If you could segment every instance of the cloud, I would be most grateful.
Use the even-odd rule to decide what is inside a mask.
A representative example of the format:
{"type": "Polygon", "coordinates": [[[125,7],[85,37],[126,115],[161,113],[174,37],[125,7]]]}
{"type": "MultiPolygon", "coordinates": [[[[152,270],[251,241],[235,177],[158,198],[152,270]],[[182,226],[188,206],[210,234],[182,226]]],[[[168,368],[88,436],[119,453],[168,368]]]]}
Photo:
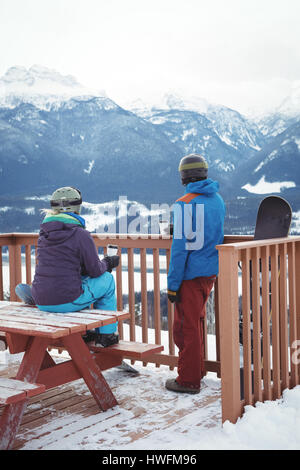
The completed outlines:
{"type": "Polygon", "coordinates": [[[280,0],[213,0],[209,2],[202,0],[126,0],[62,0],[1,0],[0,7],[1,22],[0,43],[4,45],[1,55],[0,76],[10,67],[16,65],[30,66],[37,63],[56,69],[61,73],[74,75],[87,87],[105,89],[112,98],[142,93],[164,91],[180,88],[231,106],[239,105],[241,110],[246,109],[256,96],[264,104],[271,101],[277,87],[268,89],[268,84],[275,80],[285,80],[290,83],[300,79],[300,58],[298,50],[300,31],[298,24],[300,9],[300,0],[289,0],[284,3],[280,0]]]}

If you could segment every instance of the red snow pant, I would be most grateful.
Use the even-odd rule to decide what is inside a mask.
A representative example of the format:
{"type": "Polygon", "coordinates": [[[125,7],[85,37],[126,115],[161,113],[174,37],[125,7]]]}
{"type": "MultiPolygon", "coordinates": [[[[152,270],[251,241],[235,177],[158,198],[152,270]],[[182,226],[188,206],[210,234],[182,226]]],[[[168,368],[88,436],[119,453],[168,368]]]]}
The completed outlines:
{"type": "Polygon", "coordinates": [[[175,380],[181,385],[194,388],[199,388],[201,380],[205,373],[204,364],[205,353],[204,334],[205,306],[217,276],[200,277],[190,280],[183,280],[179,291],[180,301],[175,303],[175,309],[173,331],[174,341],[179,350],[178,367],[178,376],[175,380]]]}

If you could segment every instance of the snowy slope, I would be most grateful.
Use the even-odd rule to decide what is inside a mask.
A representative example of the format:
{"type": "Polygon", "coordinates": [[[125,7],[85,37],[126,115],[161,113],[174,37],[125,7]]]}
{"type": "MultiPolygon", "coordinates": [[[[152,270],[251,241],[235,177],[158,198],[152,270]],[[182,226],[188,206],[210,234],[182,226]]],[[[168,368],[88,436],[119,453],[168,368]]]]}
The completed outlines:
{"type": "MultiPolygon", "coordinates": [[[[218,104],[210,103],[205,99],[197,97],[183,97],[177,94],[164,94],[160,101],[150,104],[139,100],[128,104],[128,109],[158,125],[163,125],[174,120],[172,117],[172,112],[176,111],[181,113],[181,122],[185,121],[185,113],[197,113],[209,121],[210,130],[223,142],[230,147],[241,152],[252,150],[260,151],[262,142],[262,136],[256,124],[246,118],[236,111],[227,107],[218,104]]],[[[196,130],[192,126],[188,127],[188,117],[187,120],[187,128],[183,130],[182,139],[189,134],[195,135],[196,130]]]]}
{"type": "Polygon", "coordinates": [[[263,116],[256,120],[260,129],[264,136],[269,137],[274,137],[279,134],[285,131],[289,127],[293,125],[300,120],[300,83],[295,84],[290,93],[274,111],[263,116]]]}

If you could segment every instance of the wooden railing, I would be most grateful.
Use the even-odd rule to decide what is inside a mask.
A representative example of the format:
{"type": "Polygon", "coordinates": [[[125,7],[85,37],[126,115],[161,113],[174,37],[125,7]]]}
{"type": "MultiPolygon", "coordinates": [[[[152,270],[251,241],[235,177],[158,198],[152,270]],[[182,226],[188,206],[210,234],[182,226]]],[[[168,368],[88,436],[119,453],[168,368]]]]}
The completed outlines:
{"type": "MultiPolygon", "coordinates": [[[[300,369],[294,358],[298,358],[297,348],[300,336],[300,236],[273,240],[253,241],[253,236],[225,236],[224,244],[217,247],[219,251],[219,276],[214,289],[216,346],[214,358],[207,358],[207,330],[205,334],[206,354],[205,371],[216,372],[222,380],[222,420],[234,422],[242,415],[244,406],[258,401],[273,400],[279,397],[284,389],[299,385],[300,369]]],[[[99,253],[105,254],[107,245],[111,243],[118,245],[121,262],[115,273],[118,309],[132,312],[129,328],[129,339],[161,344],[162,335],[161,314],[162,275],[166,277],[170,260],[171,240],[160,236],[137,236],[92,234],[99,253]],[[137,292],[141,292],[141,338],[136,338],[135,310],[137,292]],[[149,292],[153,288],[154,336],[149,339],[148,308],[149,292]],[[128,300],[124,304],[124,275],[128,286],[128,300]]],[[[0,299],[4,298],[5,276],[9,276],[9,295],[11,300],[17,300],[14,289],[19,282],[31,283],[35,264],[35,256],[38,234],[14,233],[0,235],[0,299]]],[[[148,362],[175,368],[178,358],[172,335],[173,316],[173,304],[167,302],[168,345],[164,352],[148,358],[148,362]]],[[[125,325],[119,324],[120,338],[124,335],[125,325]]]]}
{"type": "MultiPolygon", "coordinates": [[[[120,264],[116,271],[117,309],[124,310],[123,300],[124,296],[123,276],[127,274],[128,296],[128,310],[135,313],[136,295],[137,289],[141,294],[141,316],[142,342],[148,342],[148,291],[153,289],[154,303],[154,338],[156,344],[160,344],[162,331],[161,326],[161,278],[163,272],[166,277],[170,260],[171,240],[158,235],[129,237],[121,234],[112,235],[98,234],[92,234],[96,245],[100,253],[106,254],[106,248],[108,244],[115,244],[119,246],[120,264]],[[153,285],[149,288],[149,276],[153,285]],[[138,289],[135,283],[137,279],[139,283],[138,289]]],[[[18,301],[15,291],[15,287],[19,282],[31,283],[36,259],[35,255],[37,246],[38,234],[30,233],[12,233],[10,234],[0,234],[0,300],[4,299],[4,275],[9,276],[8,288],[6,294],[12,301],[18,301]],[[3,272],[6,265],[6,273],[3,272]]],[[[173,306],[169,301],[167,305],[168,321],[168,351],[152,358],[148,361],[167,365],[172,368],[177,365],[177,356],[172,333],[173,315],[173,306]]],[[[218,284],[215,288],[215,307],[216,347],[215,360],[206,360],[206,370],[220,374],[219,332],[218,325],[219,321],[218,312],[218,284]]],[[[130,321],[130,340],[136,340],[135,316],[133,313],[130,321]]],[[[253,237],[226,236],[225,243],[251,239],[253,237]]],[[[119,324],[119,337],[123,338],[123,325],[119,324]]]]}
{"type": "Polygon", "coordinates": [[[222,393],[222,412],[223,422],[227,419],[234,423],[241,415],[245,405],[254,405],[257,401],[274,400],[280,397],[284,389],[293,387],[299,383],[300,372],[299,368],[300,356],[297,351],[300,345],[300,237],[285,238],[218,245],[220,265],[218,283],[219,290],[221,371],[222,393]]]}

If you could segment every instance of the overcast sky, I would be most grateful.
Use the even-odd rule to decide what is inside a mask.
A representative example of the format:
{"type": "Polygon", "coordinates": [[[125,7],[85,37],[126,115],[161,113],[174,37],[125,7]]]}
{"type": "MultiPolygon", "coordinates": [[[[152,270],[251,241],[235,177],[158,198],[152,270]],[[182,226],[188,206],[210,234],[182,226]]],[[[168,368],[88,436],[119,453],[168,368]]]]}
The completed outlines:
{"type": "Polygon", "coordinates": [[[150,98],[161,93],[178,91],[187,95],[193,95],[226,105],[245,113],[249,108],[263,109],[278,105],[293,86],[300,85],[300,0],[0,0],[0,77],[9,67],[17,65],[28,67],[38,64],[54,69],[61,73],[74,75],[83,85],[105,90],[110,97],[120,104],[135,98],[150,98]]]}

